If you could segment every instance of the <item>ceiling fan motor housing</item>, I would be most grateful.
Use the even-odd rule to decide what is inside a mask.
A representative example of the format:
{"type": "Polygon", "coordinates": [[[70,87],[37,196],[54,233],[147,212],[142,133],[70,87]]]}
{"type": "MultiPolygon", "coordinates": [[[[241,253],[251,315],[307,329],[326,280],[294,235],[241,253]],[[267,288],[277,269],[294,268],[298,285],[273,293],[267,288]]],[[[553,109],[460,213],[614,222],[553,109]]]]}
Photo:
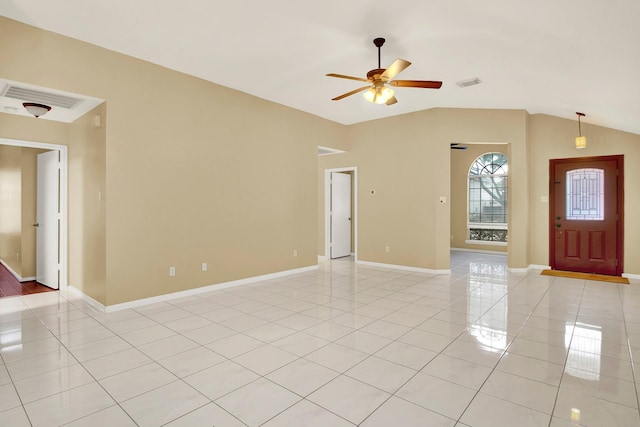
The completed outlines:
{"type": "Polygon", "coordinates": [[[378,77],[384,73],[385,69],[377,68],[379,69],[374,69],[368,72],[367,75],[367,79],[371,80],[371,81],[375,80],[374,76],[378,75],[378,77]]]}

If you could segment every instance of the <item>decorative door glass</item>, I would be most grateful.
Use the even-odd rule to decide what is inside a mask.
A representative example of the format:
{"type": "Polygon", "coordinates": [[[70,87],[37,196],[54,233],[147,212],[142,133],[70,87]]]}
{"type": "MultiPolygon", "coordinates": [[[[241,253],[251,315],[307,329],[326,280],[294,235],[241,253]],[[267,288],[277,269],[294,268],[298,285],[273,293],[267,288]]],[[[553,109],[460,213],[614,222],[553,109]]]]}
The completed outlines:
{"type": "Polygon", "coordinates": [[[577,169],[566,172],[566,220],[604,220],[604,169],[585,168],[583,169],[577,169]]]}

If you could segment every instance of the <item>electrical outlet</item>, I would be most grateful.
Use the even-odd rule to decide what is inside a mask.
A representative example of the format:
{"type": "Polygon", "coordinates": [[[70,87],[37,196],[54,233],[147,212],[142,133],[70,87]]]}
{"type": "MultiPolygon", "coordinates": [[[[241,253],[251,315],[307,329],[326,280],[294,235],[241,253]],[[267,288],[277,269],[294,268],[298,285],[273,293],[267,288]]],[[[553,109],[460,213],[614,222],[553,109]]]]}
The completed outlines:
{"type": "Polygon", "coordinates": [[[176,275],[176,271],[174,266],[171,266],[169,269],[169,275],[173,277],[174,276],[176,275]]]}
{"type": "Polygon", "coordinates": [[[203,272],[206,272],[208,268],[207,263],[205,262],[203,262],[201,267],[203,272]]]}
{"type": "Polygon", "coordinates": [[[390,248],[391,247],[387,246],[385,248],[385,253],[389,253],[390,252],[390,248]]]}
{"type": "Polygon", "coordinates": [[[298,256],[298,251],[296,250],[293,251],[293,256],[296,257],[298,256]]]}

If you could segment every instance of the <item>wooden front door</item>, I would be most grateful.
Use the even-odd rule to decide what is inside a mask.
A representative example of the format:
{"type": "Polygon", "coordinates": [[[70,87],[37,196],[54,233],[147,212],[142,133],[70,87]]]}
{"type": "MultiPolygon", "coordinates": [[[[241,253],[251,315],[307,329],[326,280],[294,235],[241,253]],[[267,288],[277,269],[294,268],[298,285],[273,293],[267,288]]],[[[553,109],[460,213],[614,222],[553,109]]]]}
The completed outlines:
{"type": "Polygon", "coordinates": [[[553,269],[559,270],[621,276],[622,270],[623,206],[623,156],[603,156],[599,157],[550,160],[550,264],[553,269]]]}

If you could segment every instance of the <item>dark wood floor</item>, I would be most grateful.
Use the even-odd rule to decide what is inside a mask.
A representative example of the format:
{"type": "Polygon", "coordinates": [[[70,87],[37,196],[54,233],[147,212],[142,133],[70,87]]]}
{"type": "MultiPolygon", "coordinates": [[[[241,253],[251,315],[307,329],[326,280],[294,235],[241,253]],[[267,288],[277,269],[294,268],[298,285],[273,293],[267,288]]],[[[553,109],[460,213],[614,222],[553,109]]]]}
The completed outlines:
{"type": "Polygon", "coordinates": [[[5,297],[38,293],[56,291],[48,287],[42,285],[35,281],[20,282],[0,263],[0,298],[5,297]]]}

